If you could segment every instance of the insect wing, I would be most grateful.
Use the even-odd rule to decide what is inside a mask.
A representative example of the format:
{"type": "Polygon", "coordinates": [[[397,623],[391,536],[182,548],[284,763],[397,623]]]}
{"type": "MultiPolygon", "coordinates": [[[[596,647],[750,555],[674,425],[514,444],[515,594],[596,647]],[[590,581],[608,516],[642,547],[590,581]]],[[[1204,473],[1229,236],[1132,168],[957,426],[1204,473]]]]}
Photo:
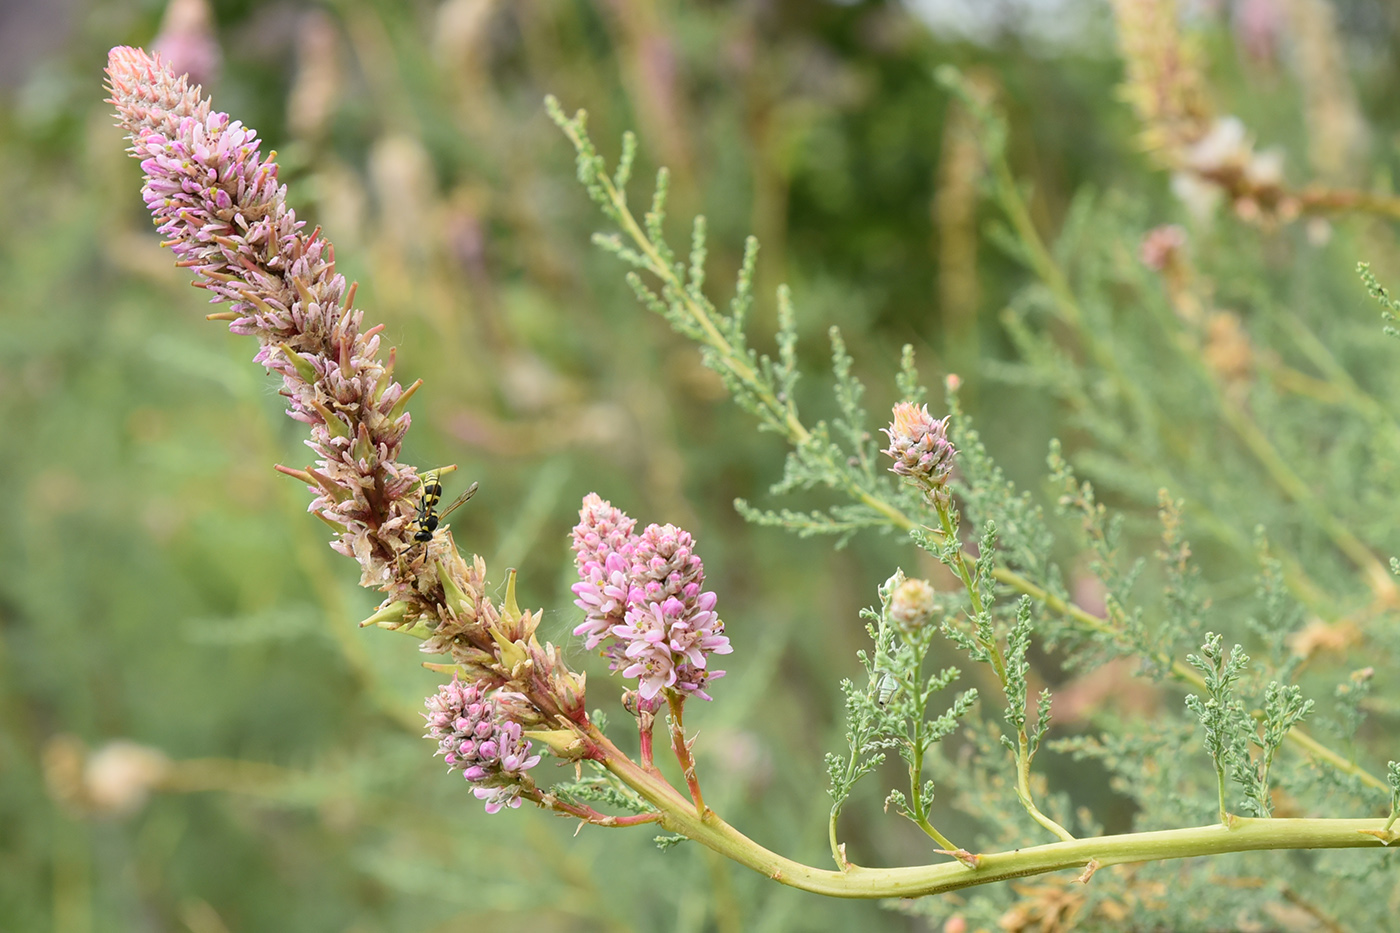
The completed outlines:
{"type": "Polygon", "coordinates": [[[474,482],[471,486],[454,500],[447,508],[440,511],[437,516],[439,521],[445,520],[447,516],[463,504],[475,494],[478,488],[478,484],[474,482]]]}

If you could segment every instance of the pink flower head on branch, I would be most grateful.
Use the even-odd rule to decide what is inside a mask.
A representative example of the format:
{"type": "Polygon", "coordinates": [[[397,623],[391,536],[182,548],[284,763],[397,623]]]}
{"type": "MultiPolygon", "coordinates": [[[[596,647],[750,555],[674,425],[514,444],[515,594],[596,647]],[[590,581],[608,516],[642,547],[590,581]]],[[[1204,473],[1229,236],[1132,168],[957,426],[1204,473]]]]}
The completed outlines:
{"type": "Polygon", "coordinates": [[[451,683],[442,685],[437,693],[426,700],[428,732],[424,736],[438,741],[438,751],[451,769],[461,771],[478,799],[485,799],[487,813],[495,813],[504,806],[519,807],[522,793],[534,792],[534,782],[524,773],[539,764],[540,756],[530,754],[531,743],[525,739],[520,725],[504,718],[497,702],[475,685],[454,678],[451,683]]]}
{"type": "Polygon", "coordinates": [[[926,407],[902,401],[894,406],[892,423],[884,431],[890,439],[890,447],[881,451],[895,460],[890,472],[910,478],[931,494],[943,492],[951,473],[956,450],[947,436],[948,418],[936,419],[929,414],[926,407]]]}
{"type": "Polygon", "coordinates": [[[703,688],[708,681],[723,676],[723,671],[708,669],[709,654],[729,654],[732,649],[715,609],[716,594],[703,590],[704,570],[690,533],[671,525],[650,525],[639,535],[631,534],[636,522],[593,493],[584,499],[573,541],[580,581],[572,589],[587,617],[575,630],[589,648],[601,646],[613,669],[638,679],[641,700],[653,702],[664,688],[710,700],[703,688]]]}

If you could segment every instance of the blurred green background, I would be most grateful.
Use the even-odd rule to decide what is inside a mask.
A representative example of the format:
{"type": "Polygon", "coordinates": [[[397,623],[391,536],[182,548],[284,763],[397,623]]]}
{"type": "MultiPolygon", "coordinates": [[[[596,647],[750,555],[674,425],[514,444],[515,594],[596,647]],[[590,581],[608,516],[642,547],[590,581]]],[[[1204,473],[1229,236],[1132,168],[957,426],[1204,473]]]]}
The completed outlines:
{"type": "MultiPolygon", "coordinates": [[[[217,107],[261,131],[301,216],[324,227],[370,321],[385,322],[403,382],[424,378],[404,456],[425,467],[457,462],[447,495],[476,479],[482,492],[451,520],[458,543],[485,556],[493,579],[519,567],[522,603],[544,608],[543,636],[564,643],[574,623],[567,538],[581,495],[595,490],[642,521],[676,522],[695,532],[735,648],[712,704],[692,704],[709,804],[761,844],[813,864],[827,864],[824,752],[842,749],[838,679],[858,674],[859,612],[894,568],[931,573],[904,543],[866,534],[844,549],[743,525],[730,504],[737,495],[767,506],[784,449],[733,406],[690,346],[637,306],[615,263],[587,244],[599,221],[574,179],[572,150],[542,112],[546,92],[590,112],[593,135],[611,157],[626,128],[641,136],[640,180],[661,163],[671,167],[676,243],[694,211],[709,217],[713,283],[731,282],[748,232],[762,240],[754,344],[770,350],[776,284],[793,286],[812,411],[826,411],[826,327],[841,326],[878,413],[892,401],[899,346],[913,343],[929,384],[956,370],[987,442],[1017,480],[1039,489],[1046,441],[1067,425],[1044,391],[983,379],[984,361],[1013,356],[997,316],[1028,278],[978,233],[994,212],[978,199],[979,158],[932,70],[953,62],[995,94],[1011,121],[1010,156],[1041,229],[1053,234],[1084,187],[1117,192],[1145,225],[1180,218],[1164,178],[1135,147],[1107,6],[1094,2],[667,2],[663,0],[219,2],[211,4],[220,62],[203,79],[217,107]]],[[[8,493],[0,544],[0,930],[113,931],[788,930],[917,929],[922,923],[870,904],[826,901],[777,886],[686,844],[658,854],[647,831],[585,830],[527,809],[492,816],[432,757],[416,712],[436,683],[408,638],[354,626],[375,604],[306,509],[306,491],[271,468],[309,459],[271,381],[250,361],[255,345],[203,320],[203,297],[158,245],[100,82],[108,47],[152,42],[165,3],[7,0],[0,9],[0,476],[8,493]]],[[[1223,97],[1303,162],[1307,134],[1285,1],[1191,4],[1223,97]]],[[[1397,124],[1396,13],[1385,3],[1335,5],[1374,154],[1367,179],[1385,185],[1397,124]]],[[[916,831],[879,812],[883,789],[872,779],[843,826],[862,864],[908,864],[928,857],[916,831]]],[[[1321,261],[1334,283],[1361,257],[1385,266],[1394,235],[1377,222],[1353,229],[1321,261]]],[[[606,671],[574,642],[569,658],[590,672],[590,705],[611,712],[621,743],[631,738],[606,671]]],[[[1348,314],[1369,334],[1378,327],[1348,279],[1348,314]]],[[[1100,819],[1127,818],[1103,789],[1100,819]]]]}

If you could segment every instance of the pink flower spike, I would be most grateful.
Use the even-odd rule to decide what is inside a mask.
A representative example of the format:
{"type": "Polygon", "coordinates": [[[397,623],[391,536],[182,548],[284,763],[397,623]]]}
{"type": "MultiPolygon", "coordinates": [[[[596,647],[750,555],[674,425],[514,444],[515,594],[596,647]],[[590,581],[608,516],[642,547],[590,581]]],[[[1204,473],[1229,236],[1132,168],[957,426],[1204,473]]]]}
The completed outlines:
{"type": "Polygon", "coordinates": [[[378,586],[395,577],[390,559],[407,545],[415,512],[413,472],[401,470],[396,462],[409,421],[406,413],[388,417],[403,392],[378,357],[378,333],[362,328],[362,312],[344,303],[350,287],[336,270],[330,242],[308,231],[287,203],[277,164],[262,154],[257,133],[213,108],[186,76],[176,76],[164,59],[136,48],[112,48],[107,69],[110,98],[146,176],[142,196],[162,237],[215,302],[226,302],[235,316],[229,329],[259,339],[257,361],[280,374],[289,416],[311,427],[309,445],[319,458],[315,468],[328,487],[313,486],[312,510],[345,531],[332,546],[361,562],[363,584],[378,586]],[[332,409],[336,425],[325,422],[332,409]]]}

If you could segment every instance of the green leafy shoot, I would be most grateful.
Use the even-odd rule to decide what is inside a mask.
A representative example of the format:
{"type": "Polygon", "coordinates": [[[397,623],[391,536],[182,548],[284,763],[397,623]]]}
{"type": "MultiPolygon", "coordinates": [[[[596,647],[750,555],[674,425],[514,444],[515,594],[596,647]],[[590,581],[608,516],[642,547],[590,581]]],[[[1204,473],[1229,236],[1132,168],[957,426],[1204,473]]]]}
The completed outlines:
{"type": "Polygon", "coordinates": [[[1058,441],[1053,441],[1047,459],[1052,487],[1061,489],[1056,508],[1061,517],[1078,518],[1091,556],[1088,568],[1103,585],[1107,625],[1105,631],[1076,639],[1074,661],[1083,663],[1094,659],[1095,654],[1139,656],[1156,677],[1170,668],[1172,659],[1157,649],[1149,635],[1142,608],[1133,594],[1146,562],[1139,558],[1126,569],[1121,568],[1120,548],[1123,526],[1122,514],[1112,513],[1096,499],[1093,486],[1087,482],[1080,482],[1062,453],[1058,441]]]}
{"type": "Polygon", "coordinates": [[[1387,780],[1390,790],[1390,812],[1388,820],[1384,827],[1385,831],[1389,832],[1400,817],[1400,762],[1388,761],[1387,780]]]}
{"type": "Polygon", "coordinates": [[[1262,606],[1262,614],[1247,620],[1248,627],[1265,643],[1275,675],[1285,680],[1290,678],[1304,659],[1289,648],[1288,637],[1298,629],[1303,617],[1303,609],[1288,591],[1281,562],[1272,553],[1263,527],[1256,530],[1256,547],[1260,572],[1256,595],[1262,606]]]}
{"type": "Polygon", "coordinates": [[[590,761],[594,774],[571,781],[557,783],[550,789],[553,794],[569,802],[601,803],[622,810],[633,813],[656,812],[653,807],[609,772],[590,761]]]}
{"type": "Polygon", "coordinates": [[[657,848],[662,851],[668,850],[686,842],[690,841],[688,837],[678,834],[668,834],[653,837],[653,841],[657,848]]]}
{"type": "MultiPolygon", "coordinates": [[[[594,242],[632,268],[626,279],[641,303],[665,319],[677,332],[700,345],[703,364],[715,372],[738,405],[757,418],[760,429],[782,435],[791,445],[781,480],[772,488],[776,494],[822,487],[839,493],[850,502],[811,512],[758,510],[740,499],[735,506],[749,521],[788,528],[801,535],[831,534],[842,544],[856,531],[870,527],[913,527],[906,513],[917,499],[875,468],[877,448],[860,402],[865,389],[852,372],[852,362],[839,331],[830,329],[838,414],[830,424],[819,420],[809,428],[800,418],[794,392],[798,378],[795,315],[788,288],[778,289],[777,360],[750,347],[745,328],[752,302],[758,243],[749,237],[727,315],[719,311],[705,293],[706,219],[697,216],[692,226],[690,252],[683,263],[664,239],[669,177],[665,169],[659,170],[650,208],[640,223],[629,210],[625,189],[636,144],[631,134],[625,135],[617,171],[610,176],[605,162],[588,135],[584,111],[568,118],[554,97],[546,98],[547,112],[576,148],[578,177],[591,198],[619,231],[594,235],[594,242]]],[[[914,395],[913,351],[905,350],[900,386],[914,395]]]]}
{"type": "MultiPolygon", "coordinates": [[[[1031,600],[1023,596],[1017,603],[1015,624],[1007,638],[1007,673],[1005,718],[1017,735],[1027,735],[1027,755],[1032,761],[1050,724],[1051,695],[1048,688],[1041,691],[1037,703],[1037,719],[1033,728],[1027,734],[1027,677],[1031,666],[1026,659],[1033,629],[1031,600]]],[[[1015,755],[1018,747],[1011,737],[1003,735],[1002,740],[1004,746],[1015,755]]]]}
{"type": "Polygon", "coordinates": [[[1353,671],[1346,680],[1337,685],[1334,692],[1335,703],[1332,730],[1346,745],[1354,757],[1356,736],[1366,717],[1366,711],[1362,705],[1371,692],[1375,670],[1371,666],[1353,671]]]}
{"type": "Polygon", "coordinates": [[[1154,632],[1140,622],[1142,617],[1138,612],[1139,650],[1147,649],[1142,654],[1145,673],[1157,680],[1170,673],[1171,659],[1176,656],[1178,647],[1197,638],[1209,603],[1202,590],[1199,567],[1192,559],[1192,548],[1183,531],[1183,502],[1162,489],[1158,494],[1158,515],[1162,528],[1161,549],[1157,552],[1165,577],[1163,619],[1154,632]]]}
{"type": "Polygon", "coordinates": [[[1235,778],[1245,791],[1245,809],[1253,816],[1268,817],[1273,813],[1269,779],[1275,756],[1289,730],[1309,714],[1315,706],[1314,700],[1303,700],[1300,686],[1284,685],[1272,680],[1265,688],[1261,723],[1257,734],[1251,737],[1251,743],[1260,750],[1252,762],[1247,755],[1237,763],[1235,778]]]}
{"type": "Polygon", "coordinates": [[[1383,332],[1388,336],[1400,338],[1400,311],[1400,301],[1392,298],[1388,290],[1384,287],[1370,270],[1370,263],[1358,262],[1356,270],[1371,296],[1382,306],[1382,317],[1385,322],[1383,332]]]}
{"type": "Polygon", "coordinates": [[[1047,525],[1041,507],[1034,502],[1029,492],[1020,492],[995,463],[962,407],[957,390],[950,388],[947,397],[950,420],[949,435],[958,451],[958,468],[953,484],[962,512],[973,525],[984,526],[990,522],[1001,532],[998,552],[1002,562],[1059,599],[1068,600],[1059,569],[1050,558],[1054,550],[1054,537],[1047,525]]]}
{"type": "Polygon", "coordinates": [[[857,653],[866,673],[866,683],[859,686],[848,680],[841,684],[846,697],[848,755],[826,757],[833,801],[830,819],[831,850],[839,865],[846,865],[843,848],[837,843],[837,820],[855,782],[883,763],[887,750],[895,749],[907,767],[909,795],[895,789],[886,802],[926,833],[946,853],[965,859],[972,858],[934,827],[928,817],[934,797],[934,782],[924,780],[926,758],[933,746],[954,731],[976,702],[978,692],[973,688],[958,694],[943,712],[933,716],[930,709],[934,697],[961,676],[957,668],[949,667],[925,674],[923,667],[938,630],[926,611],[902,612],[897,619],[890,613],[896,592],[907,581],[900,571],[880,587],[881,610],[865,610],[866,628],[874,643],[873,650],[857,653]]]}
{"type": "Polygon", "coordinates": [[[1230,820],[1226,800],[1226,775],[1241,775],[1249,772],[1248,751],[1249,736],[1253,734],[1253,722],[1236,692],[1237,685],[1249,662],[1248,656],[1239,645],[1234,645],[1227,658],[1222,649],[1222,635],[1208,632],[1200,654],[1189,654],[1187,660],[1203,676],[1207,697],[1203,700],[1194,693],[1185,698],[1186,707],[1196,715],[1205,732],[1204,745],[1215,766],[1218,787],[1219,819],[1227,826],[1230,820]]]}
{"type": "Polygon", "coordinates": [[[941,560],[960,579],[968,602],[966,622],[953,615],[945,617],[940,630],[974,661],[990,665],[1007,699],[1006,721],[1014,727],[1015,737],[1002,736],[1002,743],[1012,754],[1015,766],[1017,799],[1035,821],[1065,841],[1075,837],[1059,823],[1042,812],[1033,801],[1029,766],[1049,725],[1050,699],[1048,692],[1041,693],[1035,727],[1029,733],[1026,728],[1027,674],[1030,666],[1024,661],[1032,633],[1030,598],[1021,598],[1003,650],[996,620],[998,609],[995,599],[998,533],[994,522],[986,522],[977,555],[971,566],[960,542],[961,513],[946,494],[929,498],[938,516],[942,537],[915,531],[913,538],[941,560]]]}

